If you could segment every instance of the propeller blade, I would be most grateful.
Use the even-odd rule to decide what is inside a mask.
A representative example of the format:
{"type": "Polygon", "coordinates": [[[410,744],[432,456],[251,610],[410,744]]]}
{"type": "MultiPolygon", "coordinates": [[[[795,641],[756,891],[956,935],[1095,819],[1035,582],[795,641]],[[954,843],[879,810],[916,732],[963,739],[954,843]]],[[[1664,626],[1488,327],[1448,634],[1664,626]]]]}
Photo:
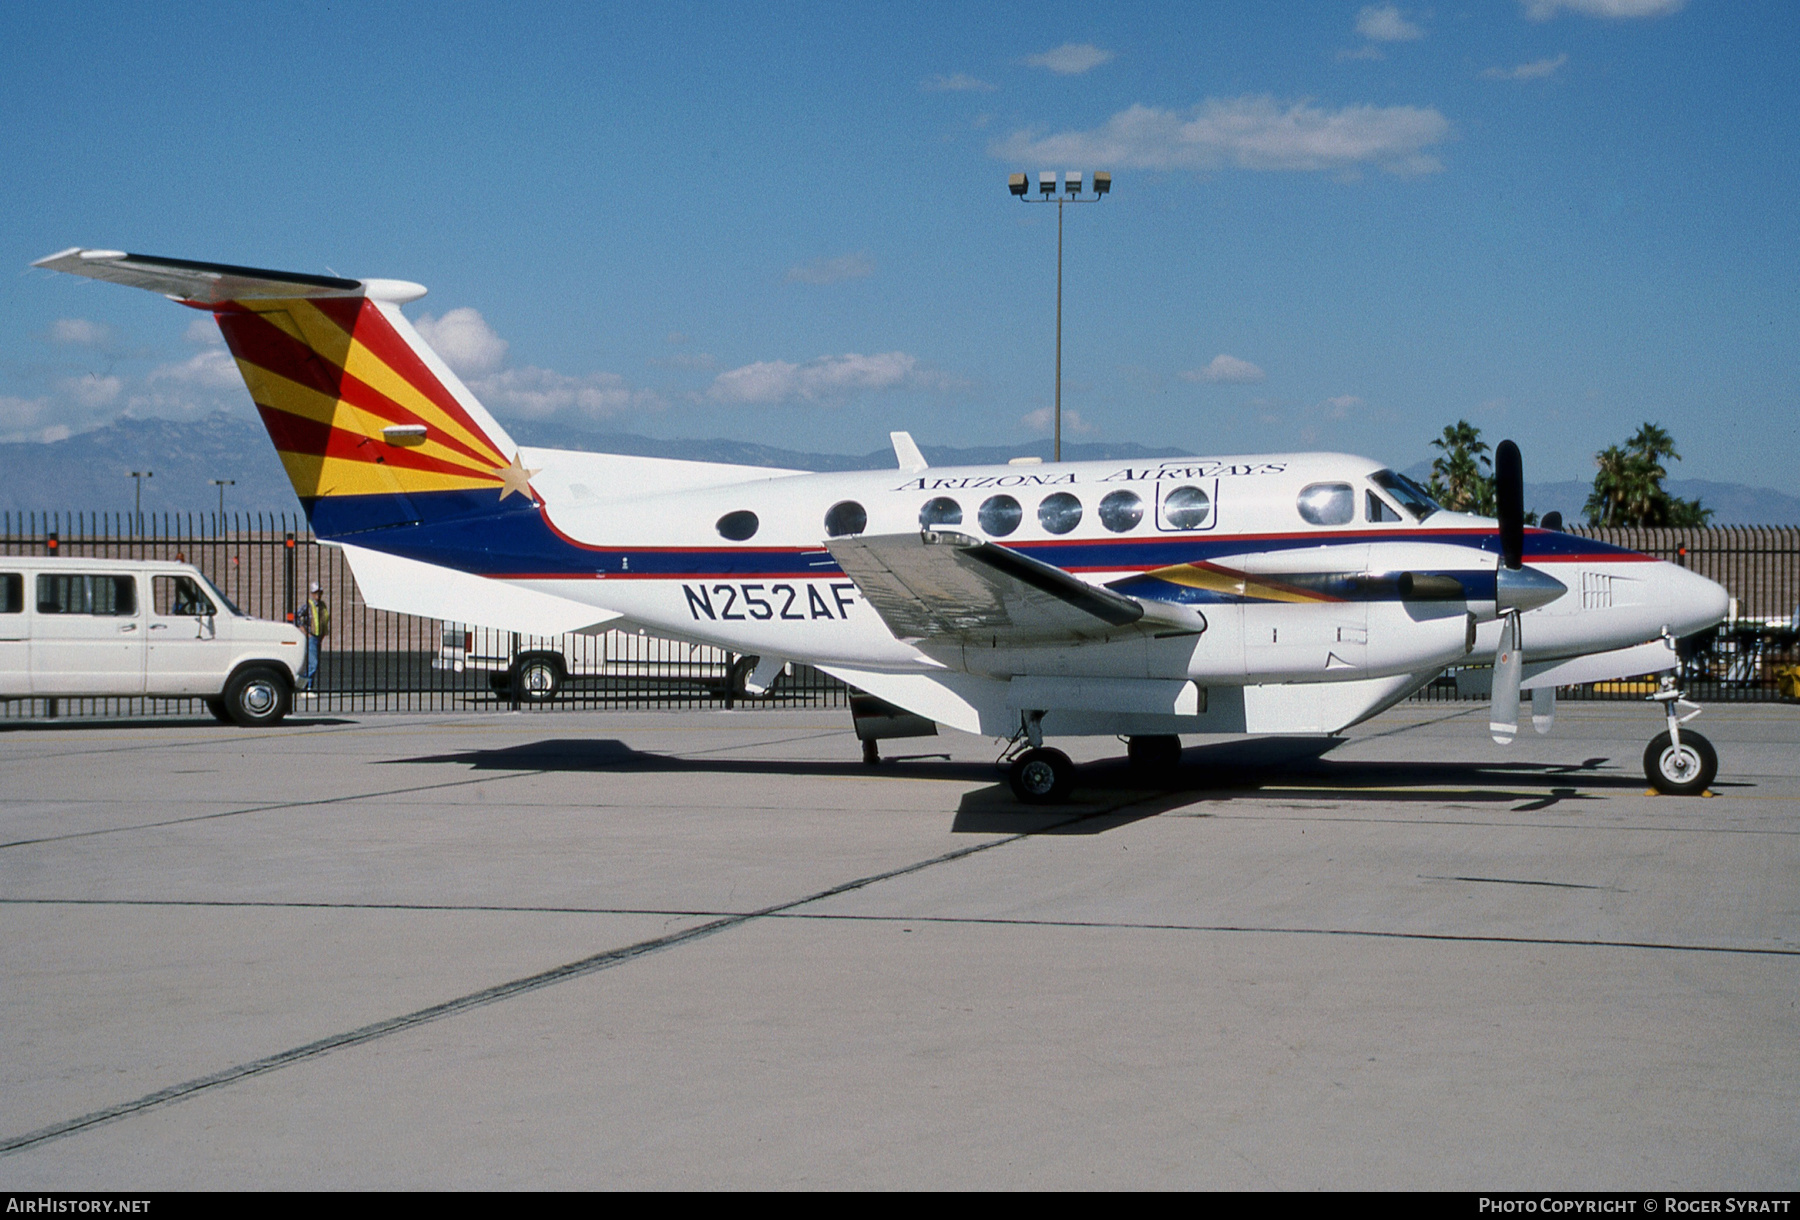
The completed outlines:
{"type": "Polygon", "coordinates": [[[1524,507],[1523,503],[1522,461],[1518,447],[1510,440],[1501,440],[1495,451],[1495,484],[1497,511],[1503,566],[1517,571],[1522,565],[1524,507]]]}
{"type": "Polygon", "coordinates": [[[1531,691],[1532,721],[1535,730],[1539,735],[1548,734],[1551,730],[1554,722],[1556,699],[1554,687],[1540,687],[1531,691]]]}
{"type": "Polygon", "coordinates": [[[1501,639],[1494,661],[1490,729],[1494,741],[1500,744],[1509,744],[1517,734],[1522,670],[1522,662],[1519,644],[1519,621],[1517,613],[1507,613],[1501,620],[1501,639]]]}

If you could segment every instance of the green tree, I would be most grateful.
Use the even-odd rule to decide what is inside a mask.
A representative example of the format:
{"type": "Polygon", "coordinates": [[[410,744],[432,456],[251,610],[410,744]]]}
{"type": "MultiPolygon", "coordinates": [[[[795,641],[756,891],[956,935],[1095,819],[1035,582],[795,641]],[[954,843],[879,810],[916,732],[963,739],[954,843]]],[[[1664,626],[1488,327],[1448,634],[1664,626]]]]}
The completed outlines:
{"type": "Polygon", "coordinates": [[[1681,460],[1671,436],[1658,425],[1647,422],[1622,446],[1610,446],[1595,455],[1597,470],[1592,491],[1583,509],[1591,526],[1705,526],[1714,512],[1697,501],[1672,496],[1661,486],[1667,475],[1663,460],[1681,460]]]}
{"type": "Polygon", "coordinates": [[[1489,446],[1480,439],[1480,430],[1464,419],[1446,427],[1441,437],[1430,444],[1442,452],[1432,463],[1429,489],[1433,496],[1445,509],[1492,517],[1496,510],[1494,483],[1489,446]]]}

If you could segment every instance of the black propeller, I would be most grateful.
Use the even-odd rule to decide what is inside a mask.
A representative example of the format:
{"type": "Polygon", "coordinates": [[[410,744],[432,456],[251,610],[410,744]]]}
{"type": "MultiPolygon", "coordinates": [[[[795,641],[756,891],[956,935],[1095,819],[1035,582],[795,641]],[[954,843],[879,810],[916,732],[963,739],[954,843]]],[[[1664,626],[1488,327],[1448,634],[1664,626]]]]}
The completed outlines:
{"type": "Polygon", "coordinates": [[[1522,565],[1524,516],[1523,497],[1522,462],[1520,452],[1515,443],[1508,439],[1500,442],[1495,451],[1495,488],[1502,561],[1507,569],[1518,571],[1522,565]]]}

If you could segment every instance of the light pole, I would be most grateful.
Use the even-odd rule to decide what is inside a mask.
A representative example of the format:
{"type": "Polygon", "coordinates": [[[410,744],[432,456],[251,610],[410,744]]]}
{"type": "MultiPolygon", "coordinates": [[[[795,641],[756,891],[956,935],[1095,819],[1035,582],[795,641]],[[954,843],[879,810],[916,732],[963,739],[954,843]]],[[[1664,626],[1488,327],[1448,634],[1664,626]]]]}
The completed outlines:
{"type": "Polygon", "coordinates": [[[211,479],[210,483],[218,488],[219,502],[218,512],[222,527],[224,512],[224,487],[235,485],[235,480],[223,479],[211,479]]]}
{"type": "Polygon", "coordinates": [[[152,471],[130,471],[129,476],[135,480],[134,509],[134,528],[137,532],[142,533],[141,494],[143,480],[154,476],[152,471]]]}
{"type": "Polygon", "coordinates": [[[1062,411],[1061,407],[1063,209],[1066,203],[1096,202],[1110,192],[1111,174],[1106,172],[1096,172],[1092,179],[1093,195],[1082,195],[1083,179],[1081,172],[1066,172],[1063,176],[1063,191],[1058,193],[1056,172],[1044,171],[1038,174],[1039,196],[1035,201],[1030,195],[1028,176],[1022,172],[1009,175],[1009,189],[1012,195],[1024,202],[1056,202],[1058,211],[1057,281],[1053,461],[1061,462],[1062,411]]]}

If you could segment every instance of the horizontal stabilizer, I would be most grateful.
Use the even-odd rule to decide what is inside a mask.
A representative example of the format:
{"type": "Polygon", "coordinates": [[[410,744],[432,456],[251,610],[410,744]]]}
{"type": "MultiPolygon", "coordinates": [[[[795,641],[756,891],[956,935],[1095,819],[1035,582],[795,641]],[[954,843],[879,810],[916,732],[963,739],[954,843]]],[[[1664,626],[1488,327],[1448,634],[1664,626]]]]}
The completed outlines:
{"type": "Polygon", "coordinates": [[[622,617],[613,612],[527,588],[349,544],[342,546],[364,600],[372,608],[538,636],[554,636],[572,632],[585,632],[622,617]]]}
{"type": "Polygon", "coordinates": [[[114,250],[82,249],[77,246],[36,261],[33,266],[136,287],[188,301],[207,304],[264,299],[308,299],[361,296],[404,303],[424,295],[423,287],[398,281],[374,280],[368,281],[135,254],[114,250]]]}

